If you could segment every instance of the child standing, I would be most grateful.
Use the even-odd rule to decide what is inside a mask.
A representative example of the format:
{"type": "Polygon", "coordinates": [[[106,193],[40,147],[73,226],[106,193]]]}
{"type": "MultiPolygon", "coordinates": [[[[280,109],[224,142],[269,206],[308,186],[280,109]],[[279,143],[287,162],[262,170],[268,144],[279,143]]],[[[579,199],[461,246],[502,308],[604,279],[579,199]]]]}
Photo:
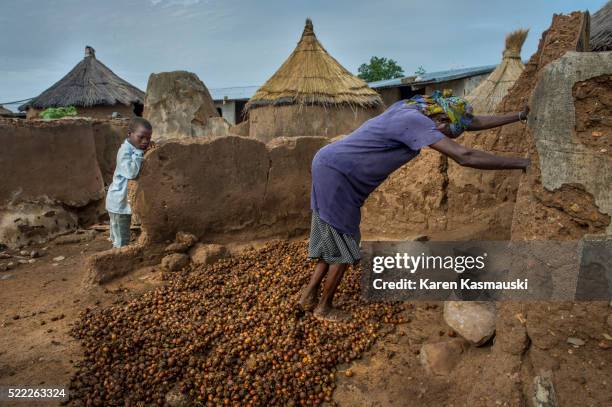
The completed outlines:
{"type": "Polygon", "coordinates": [[[150,143],[152,132],[152,126],[147,120],[140,117],[135,117],[129,122],[127,137],[118,150],[114,175],[106,197],[106,206],[110,219],[110,238],[114,247],[118,248],[129,244],[130,238],[131,210],[128,201],[128,180],[136,178],[139,174],[144,154],[150,143]]]}

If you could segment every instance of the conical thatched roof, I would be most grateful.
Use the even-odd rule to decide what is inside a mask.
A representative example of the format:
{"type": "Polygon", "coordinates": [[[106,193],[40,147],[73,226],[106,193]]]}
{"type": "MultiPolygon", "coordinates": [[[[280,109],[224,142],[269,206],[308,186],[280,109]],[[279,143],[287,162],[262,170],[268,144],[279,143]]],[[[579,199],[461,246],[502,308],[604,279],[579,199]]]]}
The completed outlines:
{"type": "Polygon", "coordinates": [[[590,45],[592,51],[608,51],[612,50],[612,0],[606,3],[602,8],[592,15],[590,22],[590,45]]]}
{"type": "Polygon", "coordinates": [[[75,66],[69,73],[48,89],[25,105],[20,106],[18,110],[24,110],[30,107],[41,109],[52,107],[62,107],[66,106],[87,107],[118,104],[129,105],[133,103],[143,103],[145,93],[119,77],[96,58],[94,48],[86,46],[84,59],[75,66]]]}
{"type": "Polygon", "coordinates": [[[307,19],[302,36],[295,49],[283,64],[274,74],[251,98],[246,107],[251,108],[266,105],[281,105],[285,104],[308,105],[337,105],[344,104],[361,107],[371,107],[381,105],[382,101],[379,95],[373,90],[361,79],[353,75],[347,70],[326,51],[316,37],[311,19],[307,19]]]}
{"type": "Polygon", "coordinates": [[[489,113],[493,113],[499,103],[506,95],[515,82],[524,70],[524,66],[520,57],[522,46],[528,34],[528,29],[519,29],[507,35],[505,41],[505,48],[501,62],[492,73],[477,86],[466,98],[473,106],[474,112],[478,114],[489,113]]]}

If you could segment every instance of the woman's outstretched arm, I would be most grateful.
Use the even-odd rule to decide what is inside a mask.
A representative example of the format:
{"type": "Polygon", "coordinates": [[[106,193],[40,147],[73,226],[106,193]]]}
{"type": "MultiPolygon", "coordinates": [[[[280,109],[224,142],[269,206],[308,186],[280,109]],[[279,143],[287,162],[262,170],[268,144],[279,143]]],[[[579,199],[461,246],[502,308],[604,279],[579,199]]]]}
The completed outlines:
{"type": "Polygon", "coordinates": [[[471,131],[484,130],[516,122],[520,120],[526,120],[529,113],[529,108],[527,105],[524,110],[520,112],[514,112],[501,115],[490,116],[478,115],[474,116],[472,123],[468,126],[468,130],[471,131]]]}
{"type": "Polygon", "coordinates": [[[431,148],[449,157],[462,166],[486,170],[509,169],[520,169],[524,170],[528,167],[530,163],[529,159],[518,157],[501,157],[478,150],[467,148],[444,136],[443,139],[429,146],[431,148]]]}

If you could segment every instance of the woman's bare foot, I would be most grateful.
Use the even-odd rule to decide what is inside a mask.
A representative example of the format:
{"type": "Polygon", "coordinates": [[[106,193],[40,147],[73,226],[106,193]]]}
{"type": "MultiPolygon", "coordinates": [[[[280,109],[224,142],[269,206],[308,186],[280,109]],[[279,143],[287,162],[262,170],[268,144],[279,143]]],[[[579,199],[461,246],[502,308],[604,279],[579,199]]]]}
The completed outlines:
{"type": "Polygon", "coordinates": [[[341,309],[333,307],[324,306],[318,305],[312,314],[318,319],[327,321],[338,322],[342,322],[347,321],[351,319],[351,315],[345,311],[341,309]]]}
{"type": "Polygon", "coordinates": [[[312,311],[318,303],[318,290],[308,290],[306,286],[301,293],[300,298],[298,302],[301,307],[306,311],[312,311]]]}

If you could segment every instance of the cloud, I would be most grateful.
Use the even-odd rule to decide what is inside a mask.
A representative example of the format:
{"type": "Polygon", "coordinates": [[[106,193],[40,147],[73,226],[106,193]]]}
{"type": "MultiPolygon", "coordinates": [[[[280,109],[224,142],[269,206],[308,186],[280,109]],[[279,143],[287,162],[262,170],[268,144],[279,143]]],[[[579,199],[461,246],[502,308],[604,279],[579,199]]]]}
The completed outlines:
{"type": "Polygon", "coordinates": [[[153,6],[157,6],[158,4],[162,4],[162,7],[166,8],[168,7],[179,6],[183,6],[185,7],[194,5],[198,4],[202,1],[200,0],[150,0],[150,1],[153,6]]]}

